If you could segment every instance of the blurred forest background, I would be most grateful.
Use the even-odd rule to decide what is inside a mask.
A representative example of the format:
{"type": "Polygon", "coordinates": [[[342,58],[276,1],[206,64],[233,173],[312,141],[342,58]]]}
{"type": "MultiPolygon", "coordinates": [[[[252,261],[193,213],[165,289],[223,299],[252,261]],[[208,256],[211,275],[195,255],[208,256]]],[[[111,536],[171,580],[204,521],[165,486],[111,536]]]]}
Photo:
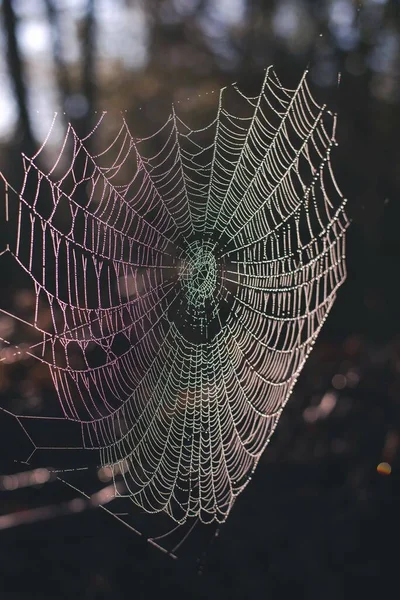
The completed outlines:
{"type": "MultiPolygon", "coordinates": [[[[197,565],[168,559],[101,511],[90,511],[5,529],[0,536],[0,600],[52,599],[113,600],[129,598],[250,598],[324,600],[386,597],[386,592],[398,590],[399,514],[400,319],[399,314],[400,203],[400,2],[377,0],[0,0],[0,170],[19,189],[21,151],[31,156],[45,136],[55,110],[82,134],[91,130],[95,111],[108,110],[110,127],[117,126],[121,111],[125,111],[133,133],[149,134],[165,121],[173,101],[193,128],[216,110],[214,91],[237,80],[245,93],[258,93],[266,66],[272,64],[284,85],[295,86],[308,64],[313,94],[338,112],[338,149],[333,156],[336,177],[347,199],[352,224],[348,236],[348,277],[252,481],[206,555],[202,576],[197,575],[197,565]]],[[[6,362],[0,364],[0,397],[40,404],[50,391],[52,382],[40,367],[18,376],[6,362]]],[[[0,493],[1,515],[63,500],[65,491],[55,492],[52,483],[0,493]]],[[[30,301],[0,261],[3,305],[30,301]]],[[[12,441],[3,423],[1,464],[4,472],[10,472],[12,441]]],[[[0,318],[0,335],[9,335],[10,321],[0,318]]]]}

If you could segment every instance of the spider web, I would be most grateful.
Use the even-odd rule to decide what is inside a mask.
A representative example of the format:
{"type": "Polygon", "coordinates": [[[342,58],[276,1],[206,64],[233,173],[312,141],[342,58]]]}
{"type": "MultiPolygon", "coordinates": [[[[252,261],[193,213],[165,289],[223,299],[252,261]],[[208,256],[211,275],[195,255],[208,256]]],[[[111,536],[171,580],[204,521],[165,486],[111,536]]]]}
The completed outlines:
{"type": "Polygon", "coordinates": [[[4,339],[2,360],[31,358],[48,367],[57,395],[38,415],[1,408],[16,420],[32,447],[26,463],[54,463],[68,484],[68,474],[97,463],[114,481],[111,507],[123,501],[153,515],[164,514],[178,524],[225,522],[237,497],[248,484],[345,277],[345,201],[335,181],[329,157],[335,142],[336,116],[313,100],[305,72],[296,89],[286,89],[269,67],[258,96],[248,98],[235,84],[220,91],[216,118],[208,126],[193,131],[173,110],[165,124],[148,138],[135,139],[123,117],[117,135],[96,154],[89,152],[93,139],[99,139],[108,119],[104,112],[91,134],[82,140],[69,124],[54,164],[47,170],[40,166],[54,134],[56,119],[42,147],[33,158],[23,156],[24,181],[18,193],[3,178],[6,232],[0,254],[11,257],[29,280],[34,294],[33,313],[26,317],[5,306],[0,312],[15,319],[17,339],[4,339]]]}

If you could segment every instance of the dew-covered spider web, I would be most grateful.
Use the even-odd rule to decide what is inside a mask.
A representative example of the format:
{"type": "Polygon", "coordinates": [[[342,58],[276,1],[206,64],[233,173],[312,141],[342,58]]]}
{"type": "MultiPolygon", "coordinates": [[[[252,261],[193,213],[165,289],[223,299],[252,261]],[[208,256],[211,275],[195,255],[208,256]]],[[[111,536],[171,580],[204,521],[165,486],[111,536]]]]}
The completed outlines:
{"type": "Polygon", "coordinates": [[[92,132],[82,140],[69,124],[50,167],[42,167],[53,150],[52,137],[60,124],[57,116],[43,145],[34,157],[23,156],[24,181],[18,192],[3,179],[6,234],[1,240],[1,260],[11,260],[32,291],[32,307],[3,306],[0,311],[15,323],[12,336],[3,342],[2,361],[27,360],[49,371],[56,394],[38,412],[2,407],[3,414],[17,422],[30,447],[25,460],[29,465],[50,464],[65,482],[91,464],[109,473],[111,494],[106,508],[128,524],[135,504],[144,513],[167,515],[172,528],[198,522],[224,522],[238,497],[250,480],[345,277],[345,201],[335,181],[329,156],[335,142],[336,115],[314,101],[304,73],[296,89],[286,89],[269,67],[258,96],[248,97],[235,85],[221,90],[215,119],[207,126],[194,131],[174,110],[160,129],[147,138],[135,138],[122,116],[119,131],[110,139],[105,112],[92,132]]]}

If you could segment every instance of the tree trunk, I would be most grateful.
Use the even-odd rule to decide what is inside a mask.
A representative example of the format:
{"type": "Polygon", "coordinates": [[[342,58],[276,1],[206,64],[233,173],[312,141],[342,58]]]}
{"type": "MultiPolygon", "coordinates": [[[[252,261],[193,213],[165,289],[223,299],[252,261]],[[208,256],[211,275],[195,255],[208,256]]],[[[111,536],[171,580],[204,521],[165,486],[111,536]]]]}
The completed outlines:
{"type": "Polygon", "coordinates": [[[17,18],[14,9],[12,0],[3,0],[3,15],[5,28],[7,35],[7,60],[10,76],[13,82],[19,113],[19,119],[23,137],[22,141],[26,154],[33,154],[35,145],[34,139],[31,126],[27,104],[27,95],[23,70],[23,63],[19,49],[16,32],[17,22],[17,18]]]}

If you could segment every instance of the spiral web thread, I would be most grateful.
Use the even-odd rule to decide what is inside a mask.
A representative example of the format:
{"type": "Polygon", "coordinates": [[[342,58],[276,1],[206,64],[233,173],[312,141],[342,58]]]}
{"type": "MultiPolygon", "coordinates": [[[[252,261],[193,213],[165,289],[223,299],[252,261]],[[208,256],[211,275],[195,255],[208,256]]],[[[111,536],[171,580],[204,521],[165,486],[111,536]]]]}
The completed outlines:
{"type": "Polygon", "coordinates": [[[150,513],[165,513],[179,525],[194,519],[204,522],[225,522],[235,500],[250,480],[345,277],[345,201],[335,182],[329,157],[335,142],[336,116],[312,99],[305,72],[296,90],[284,88],[270,67],[257,97],[247,97],[234,85],[220,91],[216,120],[203,129],[191,130],[173,110],[163,127],[148,138],[134,139],[123,117],[118,135],[100,152],[92,156],[87,147],[108,119],[104,113],[90,135],[81,140],[69,124],[54,166],[46,172],[38,167],[53,130],[33,159],[23,156],[24,181],[19,194],[4,180],[4,207],[7,232],[1,254],[10,256],[30,278],[36,300],[31,320],[14,314],[21,335],[37,336],[29,345],[3,340],[8,356],[31,357],[48,367],[58,398],[45,415],[14,415],[33,447],[28,464],[46,448],[52,458],[77,450],[82,468],[95,452],[99,464],[112,470],[114,497],[126,499],[150,513]]]}

